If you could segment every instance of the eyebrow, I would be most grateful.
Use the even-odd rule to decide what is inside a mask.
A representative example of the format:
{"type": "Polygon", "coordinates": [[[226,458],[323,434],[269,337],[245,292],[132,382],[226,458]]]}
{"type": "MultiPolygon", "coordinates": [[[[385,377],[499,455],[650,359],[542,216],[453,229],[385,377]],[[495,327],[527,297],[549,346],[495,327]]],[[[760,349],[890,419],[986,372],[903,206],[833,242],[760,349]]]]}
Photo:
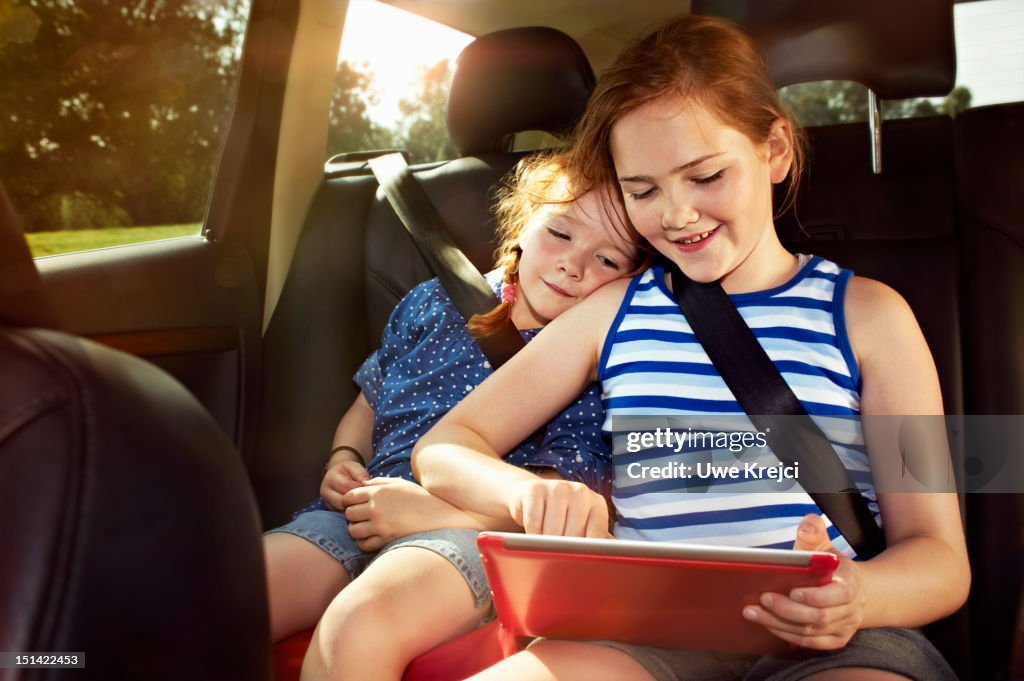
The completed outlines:
{"type": "MultiPolygon", "coordinates": [[[[710,159],[721,155],[726,152],[718,152],[702,156],[685,164],[679,166],[673,169],[670,174],[675,174],[698,165],[710,159]]],[[[641,182],[654,183],[654,178],[647,175],[635,175],[633,176],[621,177],[617,178],[620,183],[631,182],[641,182]]]]}

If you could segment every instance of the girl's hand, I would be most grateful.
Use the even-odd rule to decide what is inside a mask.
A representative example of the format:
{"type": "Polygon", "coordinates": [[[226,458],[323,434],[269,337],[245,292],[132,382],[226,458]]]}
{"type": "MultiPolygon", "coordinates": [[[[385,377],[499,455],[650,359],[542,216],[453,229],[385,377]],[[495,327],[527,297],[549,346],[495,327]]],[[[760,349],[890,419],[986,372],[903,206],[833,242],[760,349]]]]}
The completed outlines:
{"type": "Polygon", "coordinates": [[[520,483],[513,488],[508,498],[508,509],[513,520],[524,528],[525,533],[606,538],[610,538],[608,508],[604,498],[581,483],[559,480],[538,478],[520,483]]]}
{"type": "Polygon", "coordinates": [[[804,517],[798,528],[794,549],[832,552],[839,556],[840,564],[829,583],[819,587],[805,587],[794,589],[787,595],[768,593],[762,594],[759,606],[746,606],[742,614],[746,619],[760,623],[775,635],[798,646],[823,650],[843,648],[859,629],[864,617],[866,600],[858,565],[833,547],[828,537],[822,517],[813,514],[804,517]]]}
{"type": "Polygon", "coordinates": [[[349,459],[344,459],[330,465],[323,477],[320,488],[320,494],[326,507],[332,510],[341,511],[345,509],[345,504],[342,496],[351,490],[359,487],[371,477],[362,462],[349,459]]]}
{"type": "Polygon", "coordinates": [[[450,516],[458,510],[446,502],[432,495],[416,483],[400,478],[382,478],[369,479],[344,494],[342,502],[346,518],[349,523],[349,533],[363,551],[376,551],[391,541],[409,535],[456,525],[450,516]]]}

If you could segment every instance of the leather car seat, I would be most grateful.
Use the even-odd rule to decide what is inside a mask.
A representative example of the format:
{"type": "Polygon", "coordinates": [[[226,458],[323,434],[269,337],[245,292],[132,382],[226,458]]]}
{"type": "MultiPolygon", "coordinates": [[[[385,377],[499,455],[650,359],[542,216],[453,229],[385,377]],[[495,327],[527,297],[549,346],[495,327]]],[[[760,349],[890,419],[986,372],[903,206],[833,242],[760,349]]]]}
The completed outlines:
{"type": "Polygon", "coordinates": [[[0,652],[77,653],[84,656],[84,669],[40,668],[0,669],[0,681],[72,679],[135,680],[268,679],[270,674],[269,631],[258,515],[242,462],[230,442],[189,392],[164,372],[139,359],[55,329],[33,262],[0,184],[0,538],[0,652]]]}

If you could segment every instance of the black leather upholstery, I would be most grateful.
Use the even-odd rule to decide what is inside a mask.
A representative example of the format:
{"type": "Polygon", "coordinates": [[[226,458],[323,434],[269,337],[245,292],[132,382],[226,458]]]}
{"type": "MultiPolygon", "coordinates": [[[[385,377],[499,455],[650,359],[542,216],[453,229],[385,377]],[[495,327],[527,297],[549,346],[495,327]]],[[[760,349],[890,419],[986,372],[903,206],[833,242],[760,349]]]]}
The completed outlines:
{"type": "Polygon", "coordinates": [[[758,0],[692,0],[692,13],[726,16],[743,25],[763,46],[774,82],[780,87],[796,83],[826,80],[851,80],[865,85],[883,99],[943,96],[954,87],[956,72],[956,58],[953,28],[953,0],[856,0],[787,0],[783,2],[765,2],[758,0]]]}
{"type": "MultiPolygon", "coordinates": [[[[863,124],[810,129],[813,163],[795,210],[776,222],[791,249],[825,255],[865,276],[885,281],[903,294],[914,309],[936,361],[947,414],[1024,414],[1024,195],[1012,189],[1012,178],[1024,177],[1024,104],[1010,104],[967,110],[954,121],[942,117],[885,122],[882,175],[872,175],[866,162],[867,130],[863,124]]],[[[1024,494],[974,493],[962,497],[974,581],[967,608],[954,617],[930,627],[929,633],[963,678],[1005,679],[1024,575],[1024,494]]]]}
{"type": "Polygon", "coordinates": [[[582,113],[595,81],[592,69],[578,44],[568,36],[552,28],[540,27],[524,27],[499,31],[479,37],[464,49],[458,60],[456,74],[451,86],[448,107],[448,129],[453,143],[462,156],[507,150],[506,137],[516,132],[538,130],[556,133],[566,132],[582,113]]]}
{"type": "MultiPolygon", "coordinates": [[[[179,383],[146,362],[86,340],[52,330],[0,324],[0,578],[0,651],[85,653],[85,670],[35,669],[0,670],[3,681],[45,680],[70,677],[101,680],[269,679],[269,630],[262,554],[256,510],[240,458],[209,415],[179,383]]],[[[0,270],[0,290],[21,292],[28,300],[44,299],[23,241],[0,270]]],[[[0,295],[0,318],[9,322],[30,321],[20,301],[0,295]]],[[[10,211],[0,224],[4,240],[20,239],[10,211]]]]}
{"type": "MultiPolygon", "coordinates": [[[[956,120],[960,220],[965,268],[963,322],[966,412],[973,414],[1024,415],[1024,198],[1019,182],[1024,175],[1024,104],[1020,103],[969,109],[956,120]]],[[[973,660],[977,679],[1024,678],[1024,665],[1011,674],[1005,670],[1016,628],[1019,645],[1024,643],[1024,620],[1018,619],[1024,561],[1024,494],[976,494],[968,495],[967,519],[974,583],[971,596],[973,660]]]]}
{"type": "Polygon", "coordinates": [[[796,208],[776,221],[781,236],[792,249],[826,256],[864,276],[882,280],[900,292],[913,307],[938,365],[945,408],[948,413],[963,414],[963,389],[959,291],[962,277],[957,234],[952,122],[946,117],[886,121],[883,126],[883,175],[872,174],[868,160],[868,131],[864,123],[808,129],[812,158],[796,208]]]}

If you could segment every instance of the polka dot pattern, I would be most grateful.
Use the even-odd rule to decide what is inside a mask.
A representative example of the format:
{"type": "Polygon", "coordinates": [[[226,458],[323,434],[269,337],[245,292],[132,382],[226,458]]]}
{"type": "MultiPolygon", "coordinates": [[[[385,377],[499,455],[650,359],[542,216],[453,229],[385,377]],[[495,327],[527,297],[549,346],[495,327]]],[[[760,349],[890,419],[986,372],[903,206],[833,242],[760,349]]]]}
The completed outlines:
{"type": "MultiPolygon", "coordinates": [[[[401,300],[393,312],[383,333],[381,347],[368,358],[354,377],[375,412],[373,444],[376,455],[367,467],[371,475],[413,479],[410,460],[412,447],[441,417],[492,373],[490,364],[466,328],[464,320],[436,278],[418,285],[401,300]]],[[[506,456],[506,461],[533,470],[553,469],[567,479],[581,482],[604,494],[610,491],[611,451],[600,430],[604,415],[598,387],[593,383],[576,401],[549,423],[540,443],[530,438],[506,456]]],[[[501,273],[495,270],[486,276],[496,293],[501,281],[501,273]]],[[[539,328],[520,332],[527,342],[535,336],[539,328]]]]}

